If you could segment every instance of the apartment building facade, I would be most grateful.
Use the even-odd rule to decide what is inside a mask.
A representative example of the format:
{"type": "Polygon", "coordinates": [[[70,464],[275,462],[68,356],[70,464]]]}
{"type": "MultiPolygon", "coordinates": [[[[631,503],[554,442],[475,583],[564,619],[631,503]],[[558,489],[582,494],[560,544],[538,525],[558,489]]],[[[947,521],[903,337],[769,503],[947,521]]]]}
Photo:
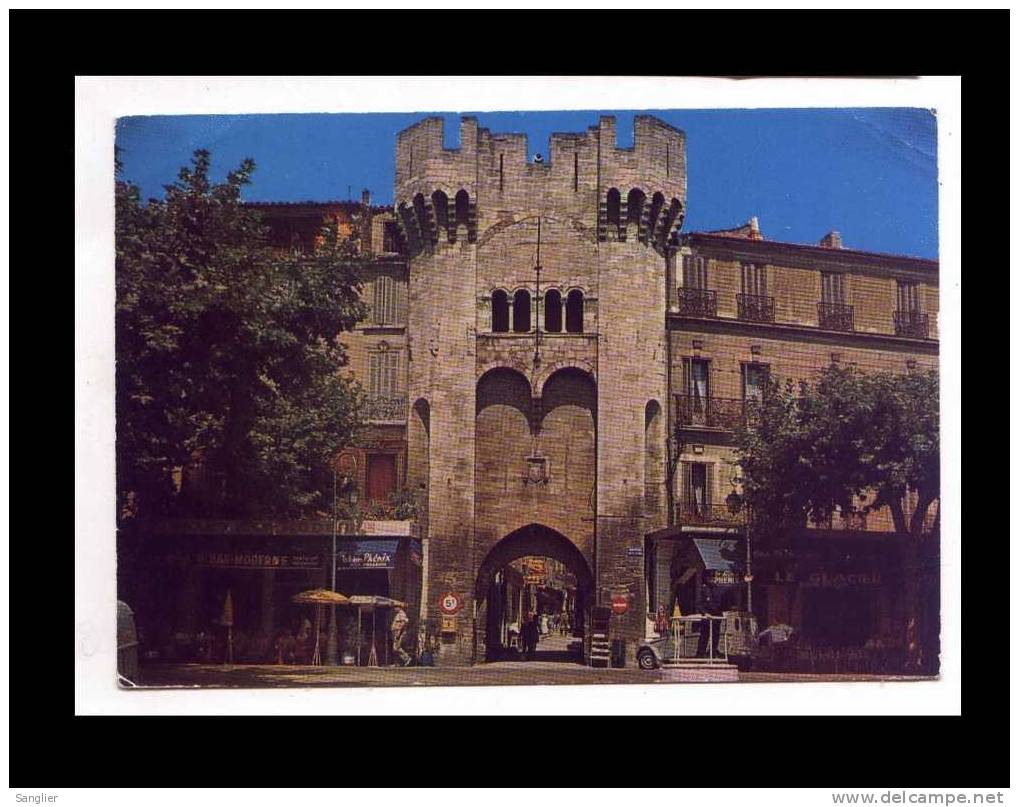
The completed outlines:
{"type": "MultiPolygon", "coordinates": [[[[695,580],[685,580],[676,562],[689,542],[718,541],[744,534],[743,515],[731,512],[725,498],[739,486],[731,431],[749,399],[759,397],[768,378],[806,380],[831,363],[851,364],[864,372],[905,372],[938,366],[938,262],[845,249],[837,232],[827,234],[816,246],[767,241],[754,220],[728,231],[686,233],[679,250],[667,318],[669,338],[671,429],[677,435],[673,527],[657,534],[649,547],[651,608],[696,602],[695,580]]],[[[900,549],[888,507],[868,514],[837,514],[829,524],[813,524],[789,538],[785,547],[754,546],[751,558],[742,546],[735,564],[739,584],[750,575],[754,583],[738,597],[744,604],[747,590],[761,625],[790,624],[807,644],[856,646],[894,643],[901,635],[902,614],[900,549]]],[[[925,633],[936,643],[937,613],[934,605],[925,616],[925,633]]],[[[930,569],[926,597],[936,603],[937,569],[930,569]]]]}

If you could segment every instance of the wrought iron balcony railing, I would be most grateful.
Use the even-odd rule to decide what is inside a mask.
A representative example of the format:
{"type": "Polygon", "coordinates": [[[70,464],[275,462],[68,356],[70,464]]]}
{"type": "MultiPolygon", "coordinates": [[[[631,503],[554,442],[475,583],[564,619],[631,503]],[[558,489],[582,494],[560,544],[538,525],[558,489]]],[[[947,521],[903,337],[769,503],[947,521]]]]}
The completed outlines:
{"type": "Polygon", "coordinates": [[[898,310],[894,312],[895,335],[924,339],[928,339],[928,314],[919,311],[898,310]]]}
{"type": "Polygon", "coordinates": [[[839,513],[834,513],[825,521],[821,522],[809,521],[808,525],[818,529],[833,530],[842,530],[867,531],[867,513],[861,512],[841,512],[839,513]]]}
{"type": "Polygon", "coordinates": [[[717,291],[690,287],[679,287],[678,292],[678,312],[683,315],[696,317],[713,318],[717,317],[717,291]]]}
{"type": "Polygon", "coordinates": [[[849,331],[854,331],[854,310],[853,306],[840,303],[819,302],[817,306],[819,327],[830,330],[849,331]]]}
{"type": "Polygon", "coordinates": [[[692,395],[677,395],[675,399],[679,425],[732,430],[744,418],[746,409],[744,400],[707,397],[692,395]]]}
{"type": "Polygon", "coordinates": [[[746,524],[745,511],[733,513],[727,505],[701,504],[691,501],[682,501],[677,504],[676,513],[677,524],[691,526],[736,527],[746,524]]]}
{"type": "Polygon", "coordinates": [[[737,301],[738,319],[756,322],[774,322],[775,310],[774,297],[743,294],[737,294],[737,301]]]}
{"type": "Polygon", "coordinates": [[[366,401],[366,419],[370,421],[405,421],[407,416],[407,398],[403,396],[369,396],[366,401]]]}

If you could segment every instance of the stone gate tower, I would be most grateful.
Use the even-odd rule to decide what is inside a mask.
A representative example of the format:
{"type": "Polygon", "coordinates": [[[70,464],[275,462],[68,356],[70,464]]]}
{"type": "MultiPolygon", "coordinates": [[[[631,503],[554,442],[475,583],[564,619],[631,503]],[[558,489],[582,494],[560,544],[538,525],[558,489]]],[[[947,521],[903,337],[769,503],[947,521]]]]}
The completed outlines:
{"type": "Polygon", "coordinates": [[[397,135],[395,206],[409,256],[409,377],[408,484],[420,493],[426,549],[426,617],[443,630],[439,664],[466,664],[483,660],[493,641],[492,576],[509,561],[528,554],[559,558],[575,573],[585,607],[626,599],[627,612],[613,618],[612,634],[632,645],[643,636],[646,604],[643,535],[666,524],[665,466],[666,402],[665,318],[667,278],[686,197],[685,135],[651,116],[636,117],[633,148],[617,148],[614,118],[604,117],[584,133],[553,134],[547,160],[529,159],[524,135],[491,133],[469,117],[461,121],[459,149],[444,149],[442,119],[427,118],[397,135]],[[443,620],[439,598],[454,593],[463,607],[443,620]]]}

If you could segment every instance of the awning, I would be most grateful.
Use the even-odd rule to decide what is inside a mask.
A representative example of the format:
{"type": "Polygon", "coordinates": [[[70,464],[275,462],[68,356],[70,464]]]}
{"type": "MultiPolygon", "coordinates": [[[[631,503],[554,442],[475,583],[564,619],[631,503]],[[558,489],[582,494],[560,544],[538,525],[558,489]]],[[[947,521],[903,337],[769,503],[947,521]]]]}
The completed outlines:
{"type": "Polygon", "coordinates": [[[731,539],[720,539],[694,538],[693,543],[706,570],[713,573],[716,582],[738,582],[735,576],[741,572],[743,559],[741,542],[731,539]]]}
{"type": "Polygon", "coordinates": [[[336,566],[338,570],[357,569],[394,569],[396,565],[397,550],[399,545],[399,539],[370,539],[366,540],[344,541],[337,549],[337,561],[336,566]]]}

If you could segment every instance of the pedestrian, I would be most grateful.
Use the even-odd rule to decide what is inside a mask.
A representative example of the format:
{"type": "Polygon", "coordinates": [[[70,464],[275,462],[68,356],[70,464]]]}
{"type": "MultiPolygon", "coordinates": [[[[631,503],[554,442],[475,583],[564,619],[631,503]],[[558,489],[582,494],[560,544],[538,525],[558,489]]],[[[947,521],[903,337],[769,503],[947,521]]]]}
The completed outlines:
{"type": "Polygon", "coordinates": [[[538,635],[539,629],[537,620],[535,614],[530,614],[527,619],[522,628],[522,637],[524,644],[524,650],[525,660],[530,661],[534,661],[534,656],[538,642],[538,635]]]}

